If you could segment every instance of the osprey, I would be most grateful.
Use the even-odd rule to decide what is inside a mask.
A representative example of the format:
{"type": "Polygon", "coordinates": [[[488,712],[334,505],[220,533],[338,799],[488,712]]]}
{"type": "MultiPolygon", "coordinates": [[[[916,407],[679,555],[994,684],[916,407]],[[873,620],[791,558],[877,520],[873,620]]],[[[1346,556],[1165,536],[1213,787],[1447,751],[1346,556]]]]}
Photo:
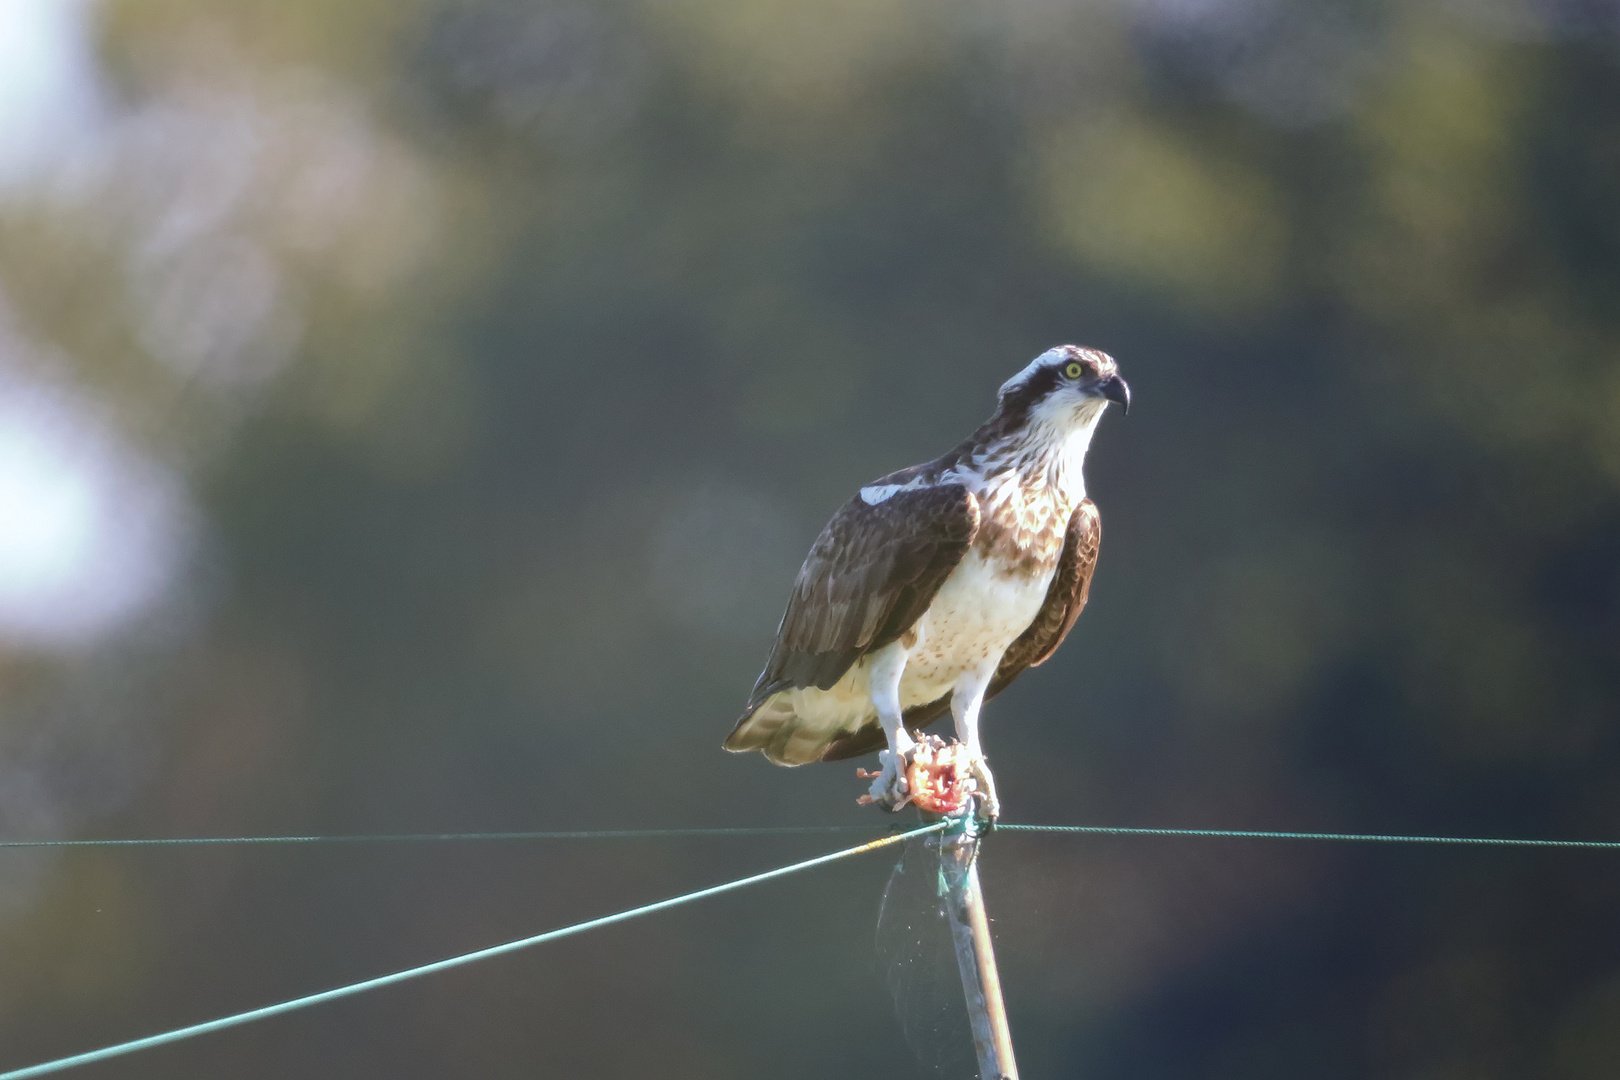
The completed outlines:
{"type": "Polygon", "coordinates": [[[1087,497],[1081,468],[1094,431],[1109,401],[1128,409],[1131,394],[1111,357],[1095,349],[1064,345],[1044,352],[1000,388],[997,410],[971,437],[940,458],[880,477],[843,505],[822,530],[799,572],[772,651],[725,749],[760,752],[781,766],[848,758],[878,749],[881,768],[870,786],[870,800],[895,810],[908,799],[907,774],[920,730],[949,710],[990,817],[1000,812],[979,739],[979,709],[1027,668],[1044,662],[1062,642],[1085,604],[1101,538],[1097,506],[1087,497]]]}

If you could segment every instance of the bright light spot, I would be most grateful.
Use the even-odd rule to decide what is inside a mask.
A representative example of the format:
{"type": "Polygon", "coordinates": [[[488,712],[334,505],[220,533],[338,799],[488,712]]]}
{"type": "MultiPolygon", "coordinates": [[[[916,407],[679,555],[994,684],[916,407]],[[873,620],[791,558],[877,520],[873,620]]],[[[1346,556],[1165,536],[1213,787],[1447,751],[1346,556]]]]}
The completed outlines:
{"type": "Polygon", "coordinates": [[[0,609],[15,606],[31,592],[60,590],[71,580],[93,542],[96,511],[90,477],[77,470],[34,432],[16,424],[0,428],[0,609]]]}
{"type": "Polygon", "coordinates": [[[188,546],[190,514],[170,475],[117,441],[105,421],[86,403],[61,390],[6,377],[0,380],[0,640],[24,647],[55,649],[83,646],[126,624],[161,597],[188,546]]]}
{"type": "Polygon", "coordinates": [[[0,0],[0,184],[17,181],[62,154],[94,123],[97,114],[98,84],[86,0],[0,0]]]}

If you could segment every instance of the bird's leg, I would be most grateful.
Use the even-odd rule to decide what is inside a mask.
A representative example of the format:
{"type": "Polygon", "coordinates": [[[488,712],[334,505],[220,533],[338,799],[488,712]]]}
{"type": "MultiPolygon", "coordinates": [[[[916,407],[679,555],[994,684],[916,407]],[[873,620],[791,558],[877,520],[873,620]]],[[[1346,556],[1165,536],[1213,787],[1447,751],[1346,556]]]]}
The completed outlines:
{"type": "Polygon", "coordinates": [[[903,712],[899,700],[899,686],[908,656],[906,648],[898,640],[873,654],[868,669],[870,695],[888,743],[888,749],[879,752],[880,770],[871,784],[867,799],[890,811],[900,810],[909,797],[907,771],[916,742],[903,723],[903,712]]]}
{"type": "Polygon", "coordinates": [[[981,807],[985,816],[992,821],[999,817],[1000,807],[993,778],[983,754],[979,736],[979,717],[985,694],[999,661],[999,656],[965,675],[957,684],[953,693],[951,705],[958,740],[967,750],[969,757],[969,770],[983,799],[981,807]]]}

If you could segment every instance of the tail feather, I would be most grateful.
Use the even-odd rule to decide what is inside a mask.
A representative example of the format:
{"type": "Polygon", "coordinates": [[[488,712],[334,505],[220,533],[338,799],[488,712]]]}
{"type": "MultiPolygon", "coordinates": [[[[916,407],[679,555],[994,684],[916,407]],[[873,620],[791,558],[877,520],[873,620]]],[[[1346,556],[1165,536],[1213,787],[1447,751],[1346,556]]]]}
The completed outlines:
{"type": "Polygon", "coordinates": [[[723,745],[726,750],[736,752],[761,750],[767,759],[779,765],[794,766],[819,760],[827,748],[844,733],[836,728],[809,723],[799,716],[784,695],[778,694],[770,697],[742,717],[723,745]]]}

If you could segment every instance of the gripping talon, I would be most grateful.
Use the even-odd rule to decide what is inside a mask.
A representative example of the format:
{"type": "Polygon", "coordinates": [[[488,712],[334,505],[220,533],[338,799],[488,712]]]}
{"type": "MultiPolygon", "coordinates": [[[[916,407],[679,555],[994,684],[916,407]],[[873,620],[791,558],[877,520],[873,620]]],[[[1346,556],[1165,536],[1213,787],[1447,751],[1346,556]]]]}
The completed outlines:
{"type": "Polygon", "coordinates": [[[972,780],[976,816],[981,820],[992,824],[999,818],[1001,810],[994,781],[986,760],[981,753],[972,753],[967,764],[967,771],[972,780]]]}
{"type": "Polygon", "coordinates": [[[948,743],[930,734],[899,753],[886,750],[879,753],[880,771],[857,770],[857,778],[871,781],[868,791],[857,800],[860,805],[877,805],[892,813],[911,803],[927,812],[948,815],[960,813],[972,803],[975,818],[992,823],[1001,815],[993,779],[984,758],[961,743],[948,743]]]}
{"type": "Polygon", "coordinates": [[[857,800],[860,805],[877,805],[888,812],[896,812],[912,801],[912,792],[907,780],[912,760],[912,751],[908,750],[898,754],[886,750],[879,753],[880,770],[874,773],[857,768],[857,777],[872,780],[867,793],[857,800]]]}

